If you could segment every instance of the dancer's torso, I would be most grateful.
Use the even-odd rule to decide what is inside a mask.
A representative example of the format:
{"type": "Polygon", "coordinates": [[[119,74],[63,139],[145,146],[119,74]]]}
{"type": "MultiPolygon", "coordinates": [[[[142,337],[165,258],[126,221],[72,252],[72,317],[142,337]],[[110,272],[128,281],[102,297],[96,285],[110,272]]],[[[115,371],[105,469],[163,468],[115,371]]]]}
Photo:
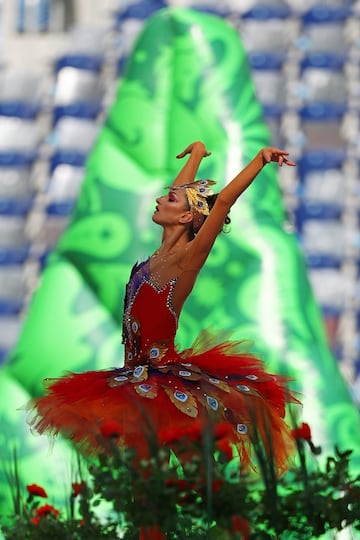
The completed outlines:
{"type": "Polygon", "coordinates": [[[150,269],[150,258],[140,264],[136,264],[132,270],[129,282],[126,287],[126,291],[123,322],[123,338],[125,346],[125,365],[129,366],[138,364],[151,363],[157,365],[169,360],[174,350],[174,342],[178,321],[178,316],[173,304],[173,298],[178,278],[174,278],[161,285],[157,284],[152,277],[150,269]]]}

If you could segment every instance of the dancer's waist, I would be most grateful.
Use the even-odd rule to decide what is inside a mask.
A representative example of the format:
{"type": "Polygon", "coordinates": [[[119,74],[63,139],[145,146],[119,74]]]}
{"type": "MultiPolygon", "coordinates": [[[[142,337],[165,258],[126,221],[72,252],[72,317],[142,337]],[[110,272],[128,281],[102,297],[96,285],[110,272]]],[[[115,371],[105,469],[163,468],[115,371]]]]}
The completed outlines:
{"type": "Polygon", "coordinates": [[[156,342],[139,344],[133,343],[125,343],[125,366],[132,367],[143,364],[147,364],[155,366],[173,362],[178,355],[175,350],[174,345],[170,340],[161,340],[156,342]]]}

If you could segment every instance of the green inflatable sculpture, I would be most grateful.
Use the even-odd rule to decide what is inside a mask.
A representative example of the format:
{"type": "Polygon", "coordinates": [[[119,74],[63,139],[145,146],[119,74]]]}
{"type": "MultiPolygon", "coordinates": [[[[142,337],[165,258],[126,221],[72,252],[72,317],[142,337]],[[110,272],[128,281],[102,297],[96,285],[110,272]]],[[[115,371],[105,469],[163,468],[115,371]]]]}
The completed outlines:
{"type": "MultiPolygon", "coordinates": [[[[81,192],[70,223],[50,258],[32,302],[18,342],[1,373],[0,432],[0,450],[6,466],[11,463],[11,445],[17,445],[22,482],[43,484],[55,497],[63,494],[64,488],[59,464],[68,461],[67,448],[59,440],[51,454],[46,438],[32,435],[19,408],[32,396],[42,394],[42,379],[60,375],[68,370],[79,371],[122,365],[121,321],[124,287],[133,263],[148,256],[159,243],[159,230],[150,222],[155,198],[172,180],[180,167],[175,155],[193,140],[203,140],[213,155],[203,162],[199,176],[217,180],[219,189],[253,157],[260,147],[270,144],[270,135],[255,95],[246,54],[237,32],[221,19],[189,10],[164,9],[151,18],[137,41],[116,97],[90,156],[81,192]]],[[[353,467],[360,467],[360,425],[359,416],[328,347],[320,313],[309,285],[304,260],[294,236],[286,231],[284,207],[277,181],[276,166],[268,165],[231,212],[231,233],[221,235],[183,312],[178,335],[179,345],[189,347],[201,326],[233,331],[233,337],[254,341],[254,352],[261,355],[270,370],[290,375],[294,380],[292,388],[302,394],[304,420],[310,424],[317,444],[332,453],[335,445],[354,451],[353,467]]],[[[0,504],[3,512],[11,508],[5,476],[0,477],[0,504]]]]}

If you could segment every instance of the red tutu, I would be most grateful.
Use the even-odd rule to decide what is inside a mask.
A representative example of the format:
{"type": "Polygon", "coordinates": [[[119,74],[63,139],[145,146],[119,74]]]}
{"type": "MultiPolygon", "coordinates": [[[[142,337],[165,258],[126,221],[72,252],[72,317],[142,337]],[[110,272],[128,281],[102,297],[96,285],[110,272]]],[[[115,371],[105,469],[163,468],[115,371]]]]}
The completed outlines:
{"type": "Polygon", "coordinates": [[[293,445],[289,429],[284,420],[286,401],[295,401],[290,397],[284,377],[266,373],[260,360],[245,352],[243,342],[227,341],[217,344],[204,332],[191,349],[176,352],[173,342],[178,323],[170,302],[175,280],[160,288],[151,283],[146,264],[135,268],[127,290],[127,299],[124,317],[125,367],[116,369],[67,374],[61,378],[46,380],[47,395],[31,401],[30,407],[34,413],[30,422],[38,432],[55,435],[60,433],[75,442],[82,451],[88,454],[104,451],[103,425],[111,420],[121,427],[120,444],[134,448],[139,458],[148,456],[150,439],[160,445],[169,445],[175,432],[184,434],[197,424],[215,427],[219,422],[228,426],[227,439],[236,446],[244,469],[252,464],[252,450],[254,439],[259,436],[265,451],[272,456],[279,472],[286,469],[293,445]]]}

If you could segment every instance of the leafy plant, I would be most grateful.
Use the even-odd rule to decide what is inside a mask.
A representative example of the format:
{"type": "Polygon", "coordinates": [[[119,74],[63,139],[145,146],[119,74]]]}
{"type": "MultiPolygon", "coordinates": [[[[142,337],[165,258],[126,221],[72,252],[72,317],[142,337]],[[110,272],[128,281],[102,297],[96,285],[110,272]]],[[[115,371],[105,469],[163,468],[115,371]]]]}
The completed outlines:
{"type": "Polygon", "coordinates": [[[1,527],[6,540],[85,539],[163,540],[202,539],[227,540],[231,539],[258,540],[289,538],[306,540],[319,537],[329,531],[339,531],[349,526],[360,531],[360,476],[351,477],[349,466],[352,451],[341,452],[337,447],[333,456],[329,456],[321,467],[318,458],[322,450],[313,444],[309,427],[306,423],[292,431],[297,444],[298,464],[281,477],[277,477],[271,457],[266,456],[258,438],[254,435],[254,445],[261,474],[242,474],[239,460],[226,438],[226,425],[219,424],[213,432],[202,430],[196,424],[188,431],[171,430],[167,435],[167,444],[157,448],[155,437],[150,443],[149,457],[140,461],[132,449],[122,445],[121,426],[113,422],[103,426],[104,452],[97,460],[85,464],[79,460],[78,478],[72,483],[65,510],[59,510],[46,503],[47,493],[42,487],[33,484],[26,487],[26,498],[18,485],[14,491],[14,516],[10,523],[1,527]],[[105,500],[107,505],[106,518],[100,510],[105,500]]]}

